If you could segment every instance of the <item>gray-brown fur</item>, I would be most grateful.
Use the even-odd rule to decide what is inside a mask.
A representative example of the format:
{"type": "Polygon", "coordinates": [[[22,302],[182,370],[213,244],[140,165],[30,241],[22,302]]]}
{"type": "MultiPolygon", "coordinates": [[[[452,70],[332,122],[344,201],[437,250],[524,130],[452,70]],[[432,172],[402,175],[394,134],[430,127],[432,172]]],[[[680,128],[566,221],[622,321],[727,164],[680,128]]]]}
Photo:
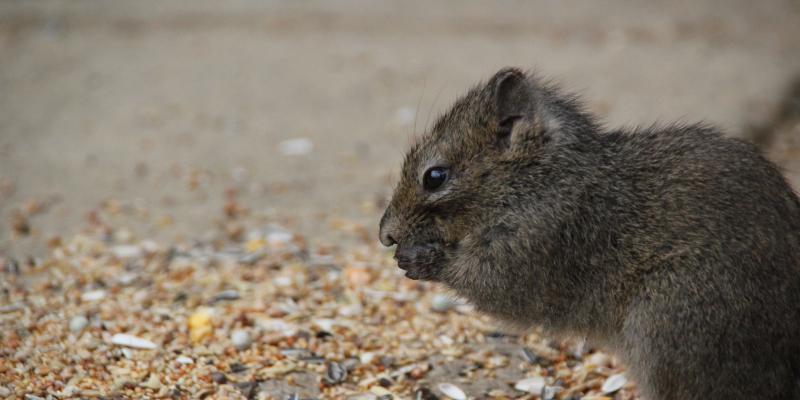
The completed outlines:
{"type": "Polygon", "coordinates": [[[621,356],[646,399],[800,399],[800,201],[776,168],[750,144],[724,137],[713,128],[696,125],[679,125],[630,131],[602,129],[571,97],[519,70],[507,68],[465,94],[407,153],[401,177],[381,223],[380,240],[386,245],[398,244],[396,258],[409,277],[442,282],[491,315],[520,327],[541,326],[552,333],[584,337],[621,356]],[[424,172],[432,166],[449,167],[447,181],[434,191],[426,191],[421,183],[424,172]]]}

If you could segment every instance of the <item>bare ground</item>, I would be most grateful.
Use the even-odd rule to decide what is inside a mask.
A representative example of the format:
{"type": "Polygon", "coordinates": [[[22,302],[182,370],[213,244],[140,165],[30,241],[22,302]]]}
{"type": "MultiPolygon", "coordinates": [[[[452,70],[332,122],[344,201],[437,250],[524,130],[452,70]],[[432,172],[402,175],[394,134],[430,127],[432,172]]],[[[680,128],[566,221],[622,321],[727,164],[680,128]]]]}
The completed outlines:
{"type": "Polygon", "coordinates": [[[611,125],[647,125],[659,121],[707,121],[721,126],[734,136],[744,136],[751,126],[766,124],[776,111],[786,86],[800,69],[800,7],[796,1],[743,1],[609,2],[501,2],[225,2],[0,2],[0,197],[0,252],[19,257],[43,253],[45,240],[81,230],[88,212],[110,200],[141,212],[119,221],[141,236],[170,239],[202,236],[217,227],[214,216],[224,207],[226,190],[238,188],[238,199],[255,214],[297,221],[306,235],[333,240],[330,217],[357,218],[372,229],[413,130],[420,131],[458,94],[504,65],[532,67],[586,97],[589,106],[611,125]],[[294,138],[310,138],[314,148],[308,155],[288,156],[279,152],[279,142],[294,138]]]}

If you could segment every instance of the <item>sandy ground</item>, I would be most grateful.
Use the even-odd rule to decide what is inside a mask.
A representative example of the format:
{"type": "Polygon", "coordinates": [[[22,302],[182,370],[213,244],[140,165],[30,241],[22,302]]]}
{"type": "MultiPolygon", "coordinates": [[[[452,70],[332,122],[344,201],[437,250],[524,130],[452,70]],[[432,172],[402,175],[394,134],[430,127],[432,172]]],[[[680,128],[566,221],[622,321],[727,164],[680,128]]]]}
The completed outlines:
{"type": "Polygon", "coordinates": [[[745,136],[751,126],[768,124],[778,108],[784,90],[800,69],[800,4],[796,1],[647,1],[571,2],[569,7],[558,1],[516,2],[283,2],[209,1],[97,3],[88,1],[0,2],[0,216],[0,254],[19,257],[42,254],[46,240],[80,231],[90,212],[104,205],[128,210],[119,221],[137,236],[156,239],[197,238],[217,227],[228,193],[251,212],[247,223],[292,219],[307,236],[333,242],[331,221],[344,216],[374,226],[412,134],[424,128],[457,95],[506,64],[534,68],[586,97],[588,105],[612,125],[646,125],[656,121],[706,121],[723,126],[732,136],[745,136]],[[281,141],[306,137],[314,147],[305,155],[287,155],[280,151],[281,141]]]}

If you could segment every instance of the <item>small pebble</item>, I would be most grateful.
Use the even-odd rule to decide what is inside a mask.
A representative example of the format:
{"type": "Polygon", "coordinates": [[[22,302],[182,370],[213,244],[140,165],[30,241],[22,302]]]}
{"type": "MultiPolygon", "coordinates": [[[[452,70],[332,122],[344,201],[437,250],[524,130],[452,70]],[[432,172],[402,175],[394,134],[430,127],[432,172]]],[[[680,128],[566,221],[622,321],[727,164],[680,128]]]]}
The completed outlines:
{"type": "Polygon", "coordinates": [[[290,332],[293,333],[297,331],[297,327],[295,325],[288,323],[281,319],[273,318],[267,319],[261,319],[257,320],[257,325],[261,328],[267,331],[274,331],[288,333],[290,332]]]}
{"type": "Polygon", "coordinates": [[[230,301],[239,299],[240,295],[238,291],[234,290],[226,290],[216,294],[212,299],[212,302],[226,301],[230,301]]]}
{"type": "Polygon", "coordinates": [[[508,365],[508,358],[504,356],[500,355],[496,355],[491,357],[487,360],[487,366],[492,369],[497,368],[499,368],[508,365]]]}
{"type": "Polygon", "coordinates": [[[112,337],[111,342],[116,345],[125,346],[140,349],[156,349],[157,345],[151,341],[137,337],[132,335],[124,334],[116,334],[112,337]]]}
{"type": "Polygon", "coordinates": [[[262,251],[257,251],[252,253],[246,254],[242,256],[238,259],[239,263],[247,265],[252,265],[256,263],[260,260],[265,257],[266,253],[262,251]]]}
{"type": "Polygon", "coordinates": [[[122,259],[131,258],[135,258],[141,256],[142,252],[139,246],[127,245],[120,245],[112,247],[112,253],[118,258],[122,259]]]}
{"type": "Polygon", "coordinates": [[[598,352],[591,355],[586,358],[585,364],[589,364],[597,366],[601,366],[606,367],[610,365],[611,360],[609,356],[603,353],[598,352]]]}
{"type": "Polygon", "coordinates": [[[138,275],[134,273],[123,273],[117,277],[117,281],[120,285],[125,286],[127,286],[135,282],[138,277],[138,275]]]}
{"type": "Polygon", "coordinates": [[[1,386],[0,387],[0,397],[7,397],[11,395],[12,394],[11,390],[5,387],[1,386]]]}
{"type": "Polygon", "coordinates": [[[0,314],[2,314],[14,312],[18,311],[23,310],[24,307],[20,304],[10,304],[12,305],[8,305],[2,306],[0,308],[0,314]]]}
{"type": "Polygon", "coordinates": [[[227,376],[223,373],[216,371],[215,371],[210,374],[212,381],[218,384],[224,384],[228,382],[227,376]]]}
{"type": "Polygon", "coordinates": [[[608,394],[613,393],[619,390],[627,383],[627,379],[624,374],[616,374],[608,377],[602,385],[601,390],[604,394],[608,394]]]}
{"type": "Polygon", "coordinates": [[[462,304],[457,304],[455,308],[456,311],[461,314],[471,314],[475,312],[475,306],[469,303],[464,303],[462,304]]]}
{"type": "Polygon", "coordinates": [[[279,287],[287,287],[291,286],[293,282],[291,278],[292,277],[284,276],[279,276],[277,277],[276,277],[272,280],[273,284],[279,287]]]}
{"type": "Polygon", "coordinates": [[[440,383],[437,387],[443,394],[450,398],[454,400],[466,400],[467,397],[463,390],[456,386],[452,384],[448,383],[440,383]]]}
{"type": "Polygon", "coordinates": [[[546,383],[544,377],[531,377],[519,381],[515,384],[514,388],[519,391],[535,394],[541,394],[542,390],[545,386],[546,383]]]}
{"type": "Polygon", "coordinates": [[[277,229],[271,232],[266,235],[266,242],[272,246],[279,246],[285,244],[289,242],[293,239],[294,235],[290,232],[285,230],[277,229]]]}
{"type": "Polygon", "coordinates": [[[558,386],[545,386],[543,390],[542,391],[542,400],[551,400],[555,399],[557,394],[563,390],[563,388],[558,386]]]}
{"type": "Polygon", "coordinates": [[[98,301],[106,297],[106,291],[101,289],[98,290],[94,290],[86,292],[84,292],[81,296],[81,300],[85,302],[91,302],[98,301]]]}
{"type": "Polygon", "coordinates": [[[193,364],[194,362],[194,360],[192,358],[184,356],[180,356],[176,358],[176,362],[186,365],[189,364],[193,364]]]}
{"type": "Polygon", "coordinates": [[[133,359],[133,354],[131,350],[127,348],[122,348],[120,351],[125,358],[128,359],[133,359]]]}
{"type": "Polygon", "coordinates": [[[378,380],[378,384],[383,387],[386,388],[388,388],[392,386],[393,382],[392,380],[386,377],[382,377],[378,380]]]}
{"type": "Polygon", "coordinates": [[[252,342],[251,336],[248,331],[240,329],[235,329],[231,334],[231,341],[235,348],[239,350],[246,350],[251,346],[252,342]]]}
{"type": "Polygon", "coordinates": [[[162,384],[160,380],[155,374],[151,374],[149,378],[145,383],[141,384],[141,386],[147,388],[155,390],[157,390],[161,388],[162,384]]]}
{"type": "Polygon", "coordinates": [[[82,331],[88,325],[89,321],[84,315],[77,315],[72,318],[69,323],[69,330],[74,333],[78,333],[82,331]]]}
{"type": "Polygon", "coordinates": [[[19,275],[21,271],[20,268],[19,262],[14,259],[9,259],[11,260],[6,261],[4,265],[4,270],[8,273],[19,275]]]}
{"type": "Polygon", "coordinates": [[[351,317],[356,316],[362,314],[363,308],[360,303],[355,303],[340,307],[338,311],[341,316],[347,317],[351,317]]]}
{"type": "Polygon", "coordinates": [[[372,393],[365,393],[363,394],[359,394],[347,397],[346,400],[377,400],[378,396],[372,393]]]}
{"type": "Polygon", "coordinates": [[[370,364],[375,358],[376,354],[373,352],[365,352],[359,355],[359,361],[363,364],[370,364]]]}
{"type": "Polygon", "coordinates": [[[370,390],[370,392],[377,396],[378,396],[378,400],[391,399],[395,398],[394,397],[393,393],[391,392],[387,389],[383,387],[379,386],[373,386],[370,390]]]}
{"type": "Polygon", "coordinates": [[[340,363],[348,372],[352,371],[359,365],[360,361],[359,359],[355,358],[349,358],[340,363]]]}
{"type": "Polygon", "coordinates": [[[280,354],[287,357],[295,358],[299,358],[307,356],[311,354],[309,350],[301,348],[284,348],[280,350],[280,354]]]}
{"type": "Polygon", "coordinates": [[[373,280],[373,275],[370,269],[366,268],[361,268],[350,266],[344,269],[343,273],[347,281],[351,286],[356,287],[364,287],[368,284],[373,280]]]}
{"type": "Polygon", "coordinates": [[[438,312],[445,312],[451,309],[458,304],[449,296],[442,294],[435,294],[431,300],[431,307],[433,311],[438,312]]]}
{"type": "Polygon", "coordinates": [[[492,389],[487,393],[488,397],[493,398],[502,398],[504,399],[510,398],[514,397],[512,396],[505,391],[501,389],[492,389]]]}
{"type": "Polygon", "coordinates": [[[343,382],[347,377],[347,369],[339,363],[335,362],[328,362],[325,375],[325,380],[330,384],[337,384],[343,382]]]}
{"type": "Polygon", "coordinates": [[[412,379],[418,380],[424,378],[428,371],[427,368],[417,367],[408,372],[408,376],[412,379]]]}
{"type": "Polygon", "coordinates": [[[317,319],[313,320],[314,324],[324,331],[326,331],[331,332],[336,322],[335,320],[331,319],[317,319]]]}
{"type": "Polygon", "coordinates": [[[393,368],[396,361],[395,357],[389,356],[381,356],[379,360],[380,364],[383,366],[387,368],[393,368]]]}
{"type": "Polygon", "coordinates": [[[258,385],[257,381],[249,381],[247,382],[243,382],[235,383],[234,386],[241,391],[245,398],[249,399],[254,398],[257,393],[258,385]]]}
{"type": "Polygon", "coordinates": [[[232,373],[238,373],[246,371],[248,367],[238,362],[234,362],[229,365],[229,368],[232,373]]]}
{"type": "Polygon", "coordinates": [[[292,156],[300,155],[304,155],[310,153],[313,149],[313,143],[310,139],[304,138],[297,138],[285,140],[279,143],[279,149],[282,154],[292,156]]]}
{"type": "Polygon", "coordinates": [[[550,361],[545,358],[539,356],[530,349],[525,346],[522,350],[522,356],[529,364],[534,365],[539,365],[546,366],[550,364],[550,361]]]}
{"type": "Polygon", "coordinates": [[[434,394],[431,390],[425,387],[419,387],[414,393],[414,400],[439,400],[439,397],[434,394]]]}

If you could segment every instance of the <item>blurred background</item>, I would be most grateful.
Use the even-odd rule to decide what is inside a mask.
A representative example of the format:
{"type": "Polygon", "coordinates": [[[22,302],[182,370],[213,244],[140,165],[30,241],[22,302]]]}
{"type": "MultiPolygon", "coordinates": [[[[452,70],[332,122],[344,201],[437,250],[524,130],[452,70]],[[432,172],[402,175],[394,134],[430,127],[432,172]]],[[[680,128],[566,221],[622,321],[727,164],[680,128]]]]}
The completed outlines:
{"type": "Polygon", "coordinates": [[[40,254],[63,236],[108,225],[123,226],[125,234],[165,241],[223,234],[234,238],[263,221],[278,221],[310,237],[335,243],[342,226],[357,220],[365,236],[376,235],[378,220],[411,137],[425,129],[459,94],[505,65],[532,68],[584,97],[588,106],[610,126],[649,125],[654,122],[703,121],[718,125],[734,136],[756,141],[796,179],[798,175],[797,78],[800,71],[800,2],[795,0],[577,1],[442,1],[334,1],[190,1],[164,2],[0,1],[0,255],[19,257],[40,254]]]}

